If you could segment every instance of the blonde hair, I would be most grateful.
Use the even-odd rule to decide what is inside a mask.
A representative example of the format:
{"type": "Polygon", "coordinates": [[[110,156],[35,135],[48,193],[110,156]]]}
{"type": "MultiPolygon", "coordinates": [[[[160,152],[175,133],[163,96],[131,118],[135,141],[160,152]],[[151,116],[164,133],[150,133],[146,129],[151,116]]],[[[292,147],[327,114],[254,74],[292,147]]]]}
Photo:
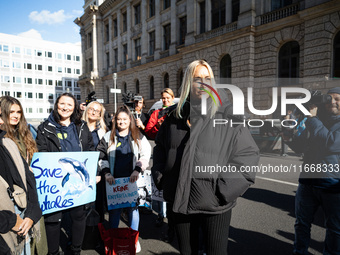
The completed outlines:
{"type": "Polygon", "coordinates": [[[172,96],[173,99],[175,97],[174,94],[173,90],[169,88],[166,88],[161,91],[161,96],[163,96],[163,93],[167,93],[171,96],[172,96]]]}
{"type": "MultiPolygon", "coordinates": [[[[208,63],[204,60],[196,60],[192,62],[191,62],[186,69],[181,86],[181,90],[180,97],[176,110],[176,117],[178,118],[182,118],[181,113],[183,107],[190,94],[191,88],[192,88],[193,78],[194,73],[198,65],[199,66],[203,66],[207,68],[209,73],[211,77],[212,84],[212,87],[215,87],[214,76],[212,69],[208,63]]],[[[217,110],[219,106],[219,102],[217,105],[213,104],[211,105],[210,116],[211,117],[213,117],[217,110]]]]}
{"type": "Polygon", "coordinates": [[[85,122],[89,123],[88,114],[89,107],[90,108],[95,104],[99,105],[101,108],[99,117],[96,124],[97,128],[102,129],[104,132],[105,133],[107,132],[107,128],[104,119],[105,109],[103,105],[100,103],[96,101],[92,101],[94,102],[89,103],[83,113],[82,120],[87,121],[85,122]]]}

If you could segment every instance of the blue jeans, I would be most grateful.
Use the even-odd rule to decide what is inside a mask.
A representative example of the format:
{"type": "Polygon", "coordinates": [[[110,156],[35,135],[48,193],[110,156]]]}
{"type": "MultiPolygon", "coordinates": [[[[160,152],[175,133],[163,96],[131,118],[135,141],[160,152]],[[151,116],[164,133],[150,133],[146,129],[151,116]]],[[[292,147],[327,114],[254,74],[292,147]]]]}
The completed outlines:
{"type": "MultiPolygon", "coordinates": [[[[134,230],[138,231],[139,223],[139,213],[138,208],[134,207],[130,207],[125,209],[129,210],[128,211],[128,215],[129,221],[128,223],[130,227],[134,230]]],[[[122,213],[123,208],[119,208],[119,209],[110,210],[109,213],[109,220],[110,228],[118,228],[120,219],[121,211],[122,213]]]]}
{"type": "Polygon", "coordinates": [[[299,184],[295,199],[295,212],[296,216],[295,231],[294,252],[298,254],[308,254],[308,249],[310,241],[310,237],[311,225],[314,219],[314,216],[319,206],[322,208],[325,218],[326,235],[324,245],[323,255],[340,255],[340,193],[330,193],[322,189],[316,188],[310,185],[299,184]]]}

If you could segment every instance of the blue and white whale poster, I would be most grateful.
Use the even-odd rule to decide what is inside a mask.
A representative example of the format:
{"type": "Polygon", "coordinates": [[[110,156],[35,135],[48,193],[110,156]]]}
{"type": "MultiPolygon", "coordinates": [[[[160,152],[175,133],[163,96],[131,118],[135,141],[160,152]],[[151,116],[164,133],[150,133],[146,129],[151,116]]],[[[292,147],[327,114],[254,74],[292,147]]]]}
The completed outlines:
{"type": "Polygon", "coordinates": [[[133,183],[129,182],[129,177],[125,177],[127,178],[116,178],[115,180],[115,184],[110,185],[107,181],[106,183],[106,187],[107,199],[108,210],[109,210],[128,207],[135,207],[137,203],[138,195],[138,191],[137,182],[133,183]]]}
{"type": "Polygon", "coordinates": [[[38,198],[43,215],[85,204],[95,201],[96,195],[96,177],[99,154],[99,152],[90,151],[92,152],[39,152],[34,154],[32,159],[31,166],[35,177],[38,196],[38,198]]]}

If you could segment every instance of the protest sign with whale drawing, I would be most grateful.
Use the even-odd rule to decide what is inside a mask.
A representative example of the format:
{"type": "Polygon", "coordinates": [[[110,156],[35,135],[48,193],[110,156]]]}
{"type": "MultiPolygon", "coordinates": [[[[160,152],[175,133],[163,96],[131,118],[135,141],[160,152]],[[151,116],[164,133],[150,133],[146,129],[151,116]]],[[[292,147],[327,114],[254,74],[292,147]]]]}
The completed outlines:
{"type": "Polygon", "coordinates": [[[99,152],[43,152],[39,153],[35,153],[32,159],[31,167],[34,173],[40,206],[42,210],[43,215],[62,210],[89,203],[95,201],[96,195],[96,177],[99,152]]]}

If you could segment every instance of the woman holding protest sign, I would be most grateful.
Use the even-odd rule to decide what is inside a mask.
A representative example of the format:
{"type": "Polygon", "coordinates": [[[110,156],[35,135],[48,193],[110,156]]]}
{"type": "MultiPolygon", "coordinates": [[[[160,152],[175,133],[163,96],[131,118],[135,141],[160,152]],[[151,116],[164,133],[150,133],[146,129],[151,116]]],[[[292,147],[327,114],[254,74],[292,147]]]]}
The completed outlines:
{"type": "Polygon", "coordinates": [[[231,210],[236,204],[236,199],[244,193],[255,180],[255,173],[245,173],[239,170],[244,166],[258,165],[259,151],[248,129],[242,125],[213,125],[214,119],[232,119],[240,124],[241,118],[233,115],[231,105],[223,91],[216,92],[213,73],[211,68],[205,60],[196,60],[189,64],[185,72],[183,80],[180,99],[176,109],[169,113],[156,136],[153,160],[152,175],[158,189],[163,190],[163,197],[171,205],[175,228],[181,254],[198,254],[199,244],[199,228],[203,230],[206,253],[212,255],[227,255],[227,248],[229,228],[231,217],[231,210]],[[220,168],[232,167],[234,171],[204,171],[212,166],[220,166],[220,168]],[[200,112],[205,104],[207,115],[200,112]]]}
{"type": "MultiPolygon", "coordinates": [[[[148,166],[151,155],[151,147],[146,137],[141,134],[136,126],[133,115],[127,107],[123,105],[117,112],[114,118],[114,124],[112,130],[105,134],[105,135],[98,145],[97,149],[100,153],[99,160],[99,164],[105,177],[106,182],[111,185],[115,183],[116,178],[130,177],[129,181],[133,183],[137,181],[139,176],[139,173],[145,170],[148,166]]],[[[128,208],[129,226],[133,229],[138,231],[139,221],[139,215],[138,208],[128,208]]],[[[119,224],[120,216],[122,209],[109,210],[109,220],[111,228],[117,228],[119,224]]],[[[137,252],[141,249],[138,241],[137,248],[137,252]]]]}
{"type": "MultiPolygon", "coordinates": [[[[33,173],[29,170],[27,162],[21,156],[17,146],[11,139],[5,137],[6,132],[0,129],[0,202],[0,254],[31,254],[30,249],[30,243],[31,239],[40,239],[40,228],[36,224],[41,217],[41,211],[38,200],[35,179],[33,173]],[[22,195],[13,195],[20,193],[22,195]]],[[[0,108],[0,128],[4,125],[0,108]]]]}
{"type": "MultiPolygon", "coordinates": [[[[71,93],[64,93],[58,97],[54,106],[54,109],[46,121],[39,126],[36,140],[39,152],[66,152],[89,151],[93,151],[94,148],[92,136],[86,123],[81,120],[81,115],[78,102],[71,93]]],[[[80,254],[83,239],[86,225],[86,206],[82,205],[67,210],[70,214],[72,221],[72,244],[71,249],[73,254],[80,254]]],[[[59,254],[59,249],[61,222],[63,213],[67,211],[64,210],[44,215],[45,221],[48,245],[48,250],[49,254],[59,254]]]]}

